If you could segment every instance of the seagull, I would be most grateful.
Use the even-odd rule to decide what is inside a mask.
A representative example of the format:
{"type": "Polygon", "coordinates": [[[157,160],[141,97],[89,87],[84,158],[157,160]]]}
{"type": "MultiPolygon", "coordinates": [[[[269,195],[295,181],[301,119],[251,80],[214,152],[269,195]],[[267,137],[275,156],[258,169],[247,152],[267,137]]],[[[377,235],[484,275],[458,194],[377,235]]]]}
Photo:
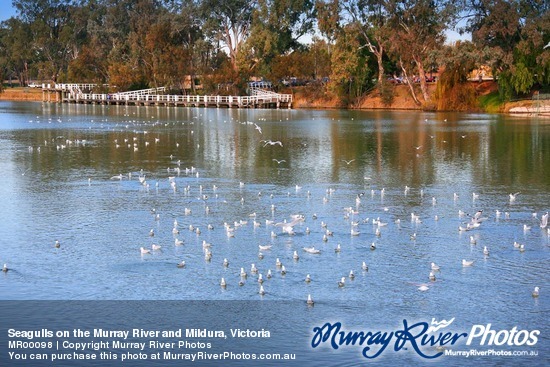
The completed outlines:
{"type": "Polygon", "coordinates": [[[468,267],[473,265],[474,261],[468,261],[464,259],[463,258],[462,263],[463,267],[468,267]]]}
{"type": "Polygon", "coordinates": [[[183,260],[175,266],[179,267],[177,268],[184,268],[185,266],[186,265],[184,260],[183,260]]]}
{"type": "Polygon", "coordinates": [[[229,260],[228,262],[227,258],[224,258],[223,262],[223,266],[226,267],[230,266],[229,265],[229,260]]]}
{"type": "Polygon", "coordinates": [[[9,267],[8,269],[7,264],[4,264],[2,270],[5,274],[6,273],[9,271],[9,267]]]}
{"type": "Polygon", "coordinates": [[[271,160],[275,162],[279,165],[282,163],[286,162],[286,160],[282,159],[283,160],[278,160],[274,158],[274,159],[271,160]]]}
{"type": "Polygon", "coordinates": [[[368,271],[368,266],[364,260],[362,263],[362,270],[369,272],[368,271]]]}
{"type": "Polygon", "coordinates": [[[485,246],[484,245],[483,253],[486,257],[487,256],[489,255],[489,251],[487,247],[485,246]]]}
{"type": "Polygon", "coordinates": [[[263,147],[266,147],[268,145],[272,145],[270,146],[277,145],[281,145],[279,146],[283,147],[283,145],[281,141],[264,140],[261,140],[262,143],[264,143],[263,147]]]}
{"type": "Polygon", "coordinates": [[[260,134],[262,134],[262,130],[260,126],[256,124],[253,125],[255,125],[255,129],[259,131],[260,134]]]}
{"type": "Polygon", "coordinates": [[[515,202],[517,195],[521,193],[519,192],[515,193],[510,193],[509,196],[510,203],[515,202]]]}
{"type": "Polygon", "coordinates": [[[54,245],[56,249],[57,248],[60,248],[60,242],[57,240],[56,240],[54,245]]]}
{"type": "Polygon", "coordinates": [[[345,277],[342,277],[340,281],[338,283],[338,287],[344,287],[345,285],[345,277]]]}
{"type": "Polygon", "coordinates": [[[263,287],[263,285],[260,285],[259,294],[263,296],[266,293],[263,287]]]}
{"type": "Polygon", "coordinates": [[[436,265],[433,261],[431,264],[431,270],[434,271],[438,271],[440,270],[440,266],[436,265]]]}
{"type": "Polygon", "coordinates": [[[543,229],[547,227],[548,223],[548,217],[549,213],[547,211],[541,218],[540,227],[543,228],[543,229]]]}
{"type": "Polygon", "coordinates": [[[433,271],[432,270],[429,274],[429,280],[431,281],[435,281],[436,279],[435,275],[433,271]]]}
{"type": "Polygon", "coordinates": [[[160,250],[162,246],[161,245],[153,244],[151,246],[153,251],[154,250],[160,250]]]}
{"type": "Polygon", "coordinates": [[[311,281],[311,279],[310,274],[307,274],[305,280],[306,283],[310,283],[311,281]]]}
{"type": "Polygon", "coordinates": [[[356,160],[354,159],[350,159],[352,160],[343,160],[343,162],[344,162],[348,165],[354,161],[356,160]]]}
{"type": "Polygon", "coordinates": [[[312,306],[314,305],[314,302],[310,294],[308,294],[307,302],[306,300],[307,305],[312,306]]]}
{"type": "Polygon", "coordinates": [[[537,297],[539,296],[539,290],[540,290],[538,286],[536,287],[535,287],[532,293],[532,297],[536,298],[537,297]]]}
{"type": "Polygon", "coordinates": [[[145,254],[149,254],[151,253],[150,250],[143,247],[141,247],[140,250],[142,255],[145,254]]]}
{"type": "Polygon", "coordinates": [[[352,279],[356,278],[355,277],[355,275],[353,271],[353,270],[350,270],[349,274],[349,278],[352,279]]]}
{"type": "Polygon", "coordinates": [[[316,247],[310,246],[312,247],[304,247],[303,250],[308,253],[313,254],[320,254],[321,252],[321,250],[314,248],[316,247]]]}
{"type": "Polygon", "coordinates": [[[226,288],[227,284],[224,278],[222,276],[220,283],[220,285],[222,288],[226,288]]]}

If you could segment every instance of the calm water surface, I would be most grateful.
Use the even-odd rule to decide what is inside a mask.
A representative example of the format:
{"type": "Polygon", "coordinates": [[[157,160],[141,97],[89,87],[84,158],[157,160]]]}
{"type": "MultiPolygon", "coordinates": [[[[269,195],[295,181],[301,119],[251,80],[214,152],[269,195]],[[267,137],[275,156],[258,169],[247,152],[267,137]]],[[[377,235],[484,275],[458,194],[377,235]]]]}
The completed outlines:
{"type": "MultiPolygon", "coordinates": [[[[0,278],[0,298],[12,300],[252,300],[304,301],[310,293],[317,304],[297,321],[310,325],[310,318],[348,321],[357,327],[364,321],[381,328],[399,324],[403,318],[428,320],[456,318],[457,327],[486,322],[507,330],[515,326],[543,330],[538,350],[548,358],[548,335],[550,235],[539,226],[542,215],[550,210],[550,122],[542,119],[483,114],[277,110],[244,110],[68,105],[0,102],[0,170],[2,174],[0,231],[3,242],[0,260],[13,270],[0,278]],[[303,215],[305,220],[295,226],[292,237],[270,222],[292,222],[292,215],[303,215]],[[479,209],[487,219],[476,230],[458,232],[479,209]],[[252,263],[263,276],[266,296],[259,296],[258,275],[251,272],[252,263]],[[434,282],[428,278],[432,261],[441,267],[434,282]],[[203,241],[211,245],[212,260],[206,261],[203,241]],[[249,274],[243,286],[239,286],[241,267],[249,274]],[[140,247],[151,249],[152,244],[163,246],[141,256],[140,247]],[[530,297],[534,286],[542,287],[539,298],[530,297]],[[313,246],[322,252],[311,255],[302,249],[313,246]],[[259,258],[259,245],[272,247],[259,258]],[[287,274],[282,275],[275,259],[282,261],[287,274]],[[475,261],[472,267],[462,267],[462,259],[475,261]],[[228,237],[224,223],[232,229],[235,237],[228,237]],[[514,247],[514,241],[526,246],[523,252],[514,247]],[[229,285],[225,289],[219,286],[222,276],[229,285]],[[519,192],[515,201],[510,201],[509,194],[519,192]],[[362,261],[369,265],[368,272],[361,269],[362,261]],[[175,266],[185,259],[184,270],[175,266]],[[336,285],[345,276],[345,287],[336,285]],[[179,234],[172,233],[176,220],[179,234]],[[303,282],[308,273],[312,283],[303,282]],[[185,243],[176,247],[175,238],[185,243]],[[428,291],[417,290],[424,283],[428,291]],[[420,220],[410,220],[413,212],[420,220]],[[491,254],[483,255],[485,245],[491,254]],[[221,265],[225,257],[230,266],[221,265]]],[[[342,366],[364,363],[355,356],[342,360],[342,366]]]]}

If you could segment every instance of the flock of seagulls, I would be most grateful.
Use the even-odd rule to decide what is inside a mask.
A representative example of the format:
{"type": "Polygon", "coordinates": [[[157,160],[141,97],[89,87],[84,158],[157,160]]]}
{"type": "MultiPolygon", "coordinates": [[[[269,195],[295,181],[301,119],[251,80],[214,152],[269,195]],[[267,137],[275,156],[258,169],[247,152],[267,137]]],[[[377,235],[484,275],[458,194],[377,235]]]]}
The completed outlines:
{"type": "MultiPolygon", "coordinates": [[[[220,218],[220,205],[245,208],[248,187],[244,181],[231,188],[226,184],[211,184],[211,180],[204,180],[197,167],[182,168],[182,161],[171,155],[172,166],[166,169],[164,176],[158,172],[119,173],[106,178],[106,181],[129,181],[135,183],[135,187],[150,189],[151,177],[155,177],[154,187],[159,192],[169,192],[176,198],[186,198],[186,204],[178,213],[160,208],[151,209],[153,222],[165,224],[164,217],[170,217],[170,227],[158,224],[155,229],[144,230],[144,237],[135,245],[144,259],[175,247],[185,247],[187,253],[201,254],[208,267],[220,267],[219,286],[229,293],[234,283],[241,287],[253,282],[260,296],[269,296],[269,282],[276,281],[275,277],[298,277],[303,281],[307,306],[316,304],[307,286],[318,281],[313,275],[316,261],[321,258],[343,256],[349,251],[350,241],[369,250],[355,261],[363,276],[376,269],[376,265],[369,264],[370,254],[383,253],[390,244],[382,240],[389,227],[401,232],[412,244],[422,241],[423,234],[418,230],[431,218],[416,212],[410,213],[410,224],[401,210],[385,206],[386,189],[373,186],[371,177],[365,177],[364,191],[339,200],[348,202],[348,206],[340,207],[338,212],[324,215],[319,221],[317,213],[307,212],[307,202],[316,200],[321,206],[330,204],[337,189],[328,186],[324,195],[316,197],[301,186],[295,185],[292,197],[302,197],[304,205],[280,212],[273,193],[264,199],[261,192],[256,195],[255,212],[236,218],[220,218]],[[247,242],[250,231],[257,231],[250,244],[248,249],[262,264],[261,268],[254,263],[245,263],[231,258],[231,246],[236,241],[247,242]],[[302,263],[305,259],[310,267],[302,266],[301,272],[286,269],[285,263],[302,263]],[[226,198],[236,192],[242,192],[241,198],[231,202],[226,198]],[[165,239],[171,236],[170,242],[157,242],[158,237],[165,239]],[[212,243],[206,239],[215,238],[219,243],[212,243]],[[371,199],[367,201],[369,189],[371,199]],[[225,233],[216,236],[211,233],[225,233]],[[288,257],[280,260],[288,252],[288,257]]],[[[476,234],[489,219],[499,219],[502,213],[497,209],[490,218],[482,208],[471,214],[459,209],[456,216],[458,233],[470,232],[468,246],[476,246],[482,241],[476,234]]],[[[423,292],[430,290],[434,284],[440,282],[442,267],[433,262],[426,261],[426,274],[419,274],[419,278],[426,277],[430,283],[409,282],[423,292]]],[[[347,289],[357,276],[355,270],[331,268],[335,278],[333,283],[324,285],[336,289],[347,289]]],[[[162,138],[144,142],[137,136],[113,140],[114,149],[126,148],[135,151],[153,144],[162,144],[162,138]]],[[[539,218],[536,214],[523,227],[524,233],[538,226],[550,237],[547,211],[539,218]]],[[[278,149],[284,146],[280,140],[261,139],[258,145],[263,149],[278,149]]],[[[188,259],[179,259],[171,265],[190,273],[193,265],[188,259]]],[[[480,259],[456,259],[456,263],[465,268],[476,267],[480,259]]],[[[57,150],[87,142],[64,140],[64,144],[57,144],[57,150]]],[[[508,194],[508,206],[521,200],[520,192],[508,194]]],[[[527,245],[514,241],[509,245],[523,253],[527,245]]],[[[438,198],[433,197],[423,205],[435,207],[439,205],[438,198]]],[[[490,257],[489,247],[484,244],[482,254],[485,259],[490,257]]],[[[263,136],[262,128],[257,123],[251,123],[257,133],[263,136]]],[[[460,203],[460,194],[454,193],[451,199],[455,204],[460,203]]],[[[400,195],[411,195],[412,187],[406,186],[400,195]]],[[[277,166],[288,162],[284,159],[271,158],[277,166]]],[[[274,195],[279,199],[291,196],[290,191],[274,195]]],[[[532,292],[533,297],[539,297],[540,287],[536,286],[532,292]]],[[[474,204],[481,194],[475,192],[470,195],[474,204]]],[[[357,159],[343,160],[347,167],[357,159]]],[[[504,212],[505,219],[510,219],[510,212],[504,212]]],[[[55,247],[60,249],[60,242],[55,240],[55,247]]],[[[8,267],[4,263],[3,272],[8,273],[8,267]]],[[[424,191],[420,188],[420,196],[424,197],[424,191]]],[[[434,222],[439,221],[439,216],[434,216],[434,222]]],[[[414,150],[420,150],[423,146],[416,146],[414,150]]]]}

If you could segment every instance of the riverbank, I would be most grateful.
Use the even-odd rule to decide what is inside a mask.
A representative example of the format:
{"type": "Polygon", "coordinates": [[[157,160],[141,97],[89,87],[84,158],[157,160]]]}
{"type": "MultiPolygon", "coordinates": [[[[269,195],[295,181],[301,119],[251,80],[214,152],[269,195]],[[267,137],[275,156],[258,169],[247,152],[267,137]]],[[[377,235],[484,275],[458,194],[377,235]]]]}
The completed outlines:
{"type": "MultiPolygon", "coordinates": [[[[363,109],[367,110],[380,109],[403,110],[422,110],[424,106],[418,106],[409,94],[407,86],[403,85],[394,86],[394,95],[393,102],[389,105],[385,105],[376,91],[372,92],[366,96],[361,98],[351,105],[352,109],[363,109]]],[[[303,88],[298,88],[291,90],[294,96],[293,103],[293,108],[298,109],[331,109],[350,108],[350,107],[342,106],[340,101],[326,93],[319,91],[314,91],[303,88]]],[[[519,114],[533,114],[550,117],[550,101],[545,100],[541,101],[523,100],[522,101],[508,102],[498,108],[495,112],[519,114]]],[[[19,101],[42,101],[42,90],[38,88],[18,87],[11,88],[7,87],[0,95],[0,100],[19,101]]],[[[496,86],[489,83],[484,86],[480,94],[485,94],[493,92],[496,86]]],[[[435,85],[429,85],[429,91],[433,98],[435,91],[435,85]]],[[[479,112],[484,112],[480,106],[479,112]]]]}
{"type": "Polygon", "coordinates": [[[39,88],[17,87],[9,88],[11,87],[6,87],[0,94],[0,100],[19,101],[42,101],[42,90],[39,88]]]}

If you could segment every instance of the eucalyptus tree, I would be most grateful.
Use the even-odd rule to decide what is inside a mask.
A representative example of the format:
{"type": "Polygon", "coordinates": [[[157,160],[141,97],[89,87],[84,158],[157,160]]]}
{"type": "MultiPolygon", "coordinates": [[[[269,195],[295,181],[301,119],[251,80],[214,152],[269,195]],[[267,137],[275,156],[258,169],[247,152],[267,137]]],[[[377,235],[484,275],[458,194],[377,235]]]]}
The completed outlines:
{"type": "Polygon", "coordinates": [[[200,7],[200,17],[204,20],[203,29],[207,37],[214,43],[219,43],[228,52],[233,70],[239,70],[238,59],[239,52],[244,42],[249,38],[252,21],[253,12],[257,5],[258,0],[203,0],[200,7]]]}
{"type": "Polygon", "coordinates": [[[387,5],[391,15],[389,21],[392,31],[389,38],[391,52],[398,64],[408,85],[412,96],[416,103],[421,104],[413,87],[414,80],[413,75],[417,75],[424,101],[429,102],[431,98],[426,83],[426,69],[425,65],[431,53],[435,50],[442,48],[445,41],[445,36],[444,32],[456,13],[454,2],[449,0],[390,0],[387,5]]]}
{"type": "Polygon", "coordinates": [[[32,35],[28,26],[20,19],[13,17],[1,23],[0,28],[0,80],[3,81],[5,77],[10,77],[15,76],[18,80],[21,86],[28,84],[30,77],[30,70],[35,59],[32,47],[28,47],[32,42],[32,35]]]}
{"type": "Polygon", "coordinates": [[[82,19],[77,16],[80,2],[75,0],[13,0],[13,4],[21,20],[29,26],[33,41],[30,46],[40,60],[39,67],[42,74],[54,81],[65,71],[70,60],[77,57],[78,44],[82,39],[85,29],[82,19]]]}
{"type": "Polygon", "coordinates": [[[315,19],[315,8],[312,0],[259,0],[257,9],[253,12],[253,19],[250,36],[246,42],[246,52],[244,56],[248,61],[247,65],[250,70],[254,69],[258,73],[265,75],[271,71],[272,62],[277,56],[286,54],[290,52],[304,50],[303,46],[298,40],[303,36],[312,32],[315,19]]]}
{"type": "Polygon", "coordinates": [[[544,89],[550,85],[550,49],[545,47],[550,41],[550,3],[546,0],[464,0],[466,25],[463,30],[471,32],[473,42],[480,48],[488,48],[492,56],[489,62],[493,70],[493,75],[498,78],[499,89],[503,98],[508,99],[514,94],[526,94],[537,84],[544,89]]]}
{"type": "Polygon", "coordinates": [[[369,86],[369,81],[371,78],[371,72],[368,66],[368,52],[360,46],[362,40],[360,26],[356,23],[352,23],[343,27],[342,31],[336,40],[331,56],[332,71],[330,77],[330,85],[334,92],[347,103],[351,102],[354,98],[359,97],[364,93],[369,86]]]}

